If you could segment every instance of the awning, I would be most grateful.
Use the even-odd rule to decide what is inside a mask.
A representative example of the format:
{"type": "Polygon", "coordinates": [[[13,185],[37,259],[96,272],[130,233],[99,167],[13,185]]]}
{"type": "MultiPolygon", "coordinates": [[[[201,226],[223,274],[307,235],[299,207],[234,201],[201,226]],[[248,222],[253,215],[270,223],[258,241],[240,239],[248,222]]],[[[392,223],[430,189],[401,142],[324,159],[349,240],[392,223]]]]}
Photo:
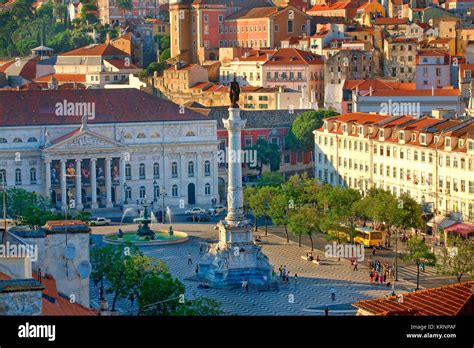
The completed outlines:
{"type": "Polygon", "coordinates": [[[426,223],[431,227],[433,227],[433,224],[436,223],[438,228],[445,229],[448,227],[457,223],[457,221],[441,216],[436,216],[426,223]]]}
{"type": "Polygon", "coordinates": [[[470,234],[474,234],[474,225],[471,224],[461,223],[458,222],[444,229],[445,231],[454,233],[466,236],[469,236],[470,234]]]}

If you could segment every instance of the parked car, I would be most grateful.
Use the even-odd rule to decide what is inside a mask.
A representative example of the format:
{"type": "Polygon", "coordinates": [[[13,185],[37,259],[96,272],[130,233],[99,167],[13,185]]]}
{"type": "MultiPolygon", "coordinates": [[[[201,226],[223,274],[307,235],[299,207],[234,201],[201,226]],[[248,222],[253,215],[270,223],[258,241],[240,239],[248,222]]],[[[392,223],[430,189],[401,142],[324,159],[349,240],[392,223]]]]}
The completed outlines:
{"type": "Polygon", "coordinates": [[[90,226],[106,226],[110,225],[111,221],[112,220],[103,217],[99,217],[94,220],[91,220],[89,223],[90,226]]]}
{"type": "Polygon", "coordinates": [[[226,212],[226,208],[222,205],[217,205],[213,208],[208,209],[208,213],[211,215],[217,215],[223,212],[226,212]]]}
{"type": "Polygon", "coordinates": [[[188,216],[186,219],[187,221],[198,222],[209,222],[210,220],[210,216],[206,214],[193,214],[195,215],[188,216]]]}
{"type": "Polygon", "coordinates": [[[185,211],[185,214],[188,215],[205,214],[206,212],[205,210],[199,207],[195,207],[190,209],[189,209],[185,211]]]}

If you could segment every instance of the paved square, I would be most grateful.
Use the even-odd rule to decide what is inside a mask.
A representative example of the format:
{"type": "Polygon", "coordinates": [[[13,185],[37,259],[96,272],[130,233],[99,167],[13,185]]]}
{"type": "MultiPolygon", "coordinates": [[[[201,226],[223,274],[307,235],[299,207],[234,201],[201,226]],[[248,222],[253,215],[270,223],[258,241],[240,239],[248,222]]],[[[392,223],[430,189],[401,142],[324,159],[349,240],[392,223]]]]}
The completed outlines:
{"type": "MultiPolygon", "coordinates": [[[[144,247],[140,250],[146,255],[158,258],[166,262],[172,275],[180,279],[186,285],[186,296],[202,296],[220,301],[223,312],[230,315],[323,315],[324,307],[329,306],[330,315],[340,315],[355,314],[355,309],[350,304],[358,300],[385,296],[392,292],[392,288],[385,285],[376,285],[368,282],[368,270],[364,261],[360,264],[359,271],[353,271],[348,260],[326,259],[323,252],[317,251],[313,252],[313,256],[319,255],[322,261],[320,266],[300,258],[309,250],[305,246],[300,247],[291,241],[288,245],[285,240],[277,236],[270,234],[262,237],[262,251],[268,255],[278,277],[278,269],[280,265],[285,266],[290,273],[290,282],[286,284],[281,283],[279,291],[259,291],[250,289],[249,293],[245,293],[241,288],[231,289],[198,289],[198,283],[190,279],[195,275],[196,263],[199,259],[199,244],[214,241],[217,237],[217,231],[213,230],[213,225],[205,224],[179,224],[174,226],[175,231],[186,231],[190,236],[189,241],[181,244],[153,247],[144,247]],[[336,301],[331,301],[331,287],[336,291],[336,301]],[[187,256],[189,252],[192,256],[193,264],[188,266],[187,256]],[[295,282],[295,272],[299,276],[295,282]]],[[[134,312],[129,300],[122,300],[117,304],[120,310],[126,312],[134,312]]],[[[410,283],[401,281],[396,284],[396,292],[404,291],[414,286],[410,283]]],[[[91,288],[91,298],[97,300],[97,289],[91,288]]],[[[94,234],[93,239],[97,244],[101,240],[102,235],[94,234]]],[[[136,228],[131,225],[123,227],[124,231],[136,228]]],[[[104,228],[94,230],[94,233],[104,233],[104,228]]]]}

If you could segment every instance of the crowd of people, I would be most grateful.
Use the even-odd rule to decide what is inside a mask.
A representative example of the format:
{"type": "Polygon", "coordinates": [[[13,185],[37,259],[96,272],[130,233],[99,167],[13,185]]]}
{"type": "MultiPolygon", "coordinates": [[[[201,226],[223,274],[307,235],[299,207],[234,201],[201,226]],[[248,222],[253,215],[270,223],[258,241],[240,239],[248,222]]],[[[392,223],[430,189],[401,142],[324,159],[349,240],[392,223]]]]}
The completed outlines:
{"type": "Polygon", "coordinates": [[[368,263],[368,267],[370,271],[369,276],[370,282],[376,284],[380,283],[381,285],[386,283],[387,287],[391,285],[390,280],[394,277],[393,267],[386,262],[382,264],[379,260],[369,258],[368,263]]]}

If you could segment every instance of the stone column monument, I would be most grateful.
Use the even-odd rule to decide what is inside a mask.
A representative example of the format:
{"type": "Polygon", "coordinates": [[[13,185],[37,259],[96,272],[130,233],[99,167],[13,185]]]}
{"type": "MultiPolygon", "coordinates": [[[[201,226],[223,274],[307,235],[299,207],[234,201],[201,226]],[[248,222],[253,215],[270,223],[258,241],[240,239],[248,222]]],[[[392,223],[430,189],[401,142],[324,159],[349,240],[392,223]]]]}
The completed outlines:
{"type": "Polygon", "coordinates": [[[227,217],[218,223],[219,235],[219,242],[212,245],[199,262],[198,273],[199,278],[206,279],[212,287],[220,288],[241,286],[242,281],[247,281],[250,287],[266,290],[274,287],[276,283],[272,279],[272,268],[266,255],[261,252],[261,248],[254,243],[251,222],[245,218],[243,209],[242,164],[239,160],[242,156],[237,155],[241,150],[241,131],[247,121],[240,119],[240,110],[238,103],[240,88],[234,77],[230,90],[230,97],[232,105],[229,109],[229,119],[223,119],[224,125],[228,132],[229,149],[227,154],[228,162],[227,217]]]}

